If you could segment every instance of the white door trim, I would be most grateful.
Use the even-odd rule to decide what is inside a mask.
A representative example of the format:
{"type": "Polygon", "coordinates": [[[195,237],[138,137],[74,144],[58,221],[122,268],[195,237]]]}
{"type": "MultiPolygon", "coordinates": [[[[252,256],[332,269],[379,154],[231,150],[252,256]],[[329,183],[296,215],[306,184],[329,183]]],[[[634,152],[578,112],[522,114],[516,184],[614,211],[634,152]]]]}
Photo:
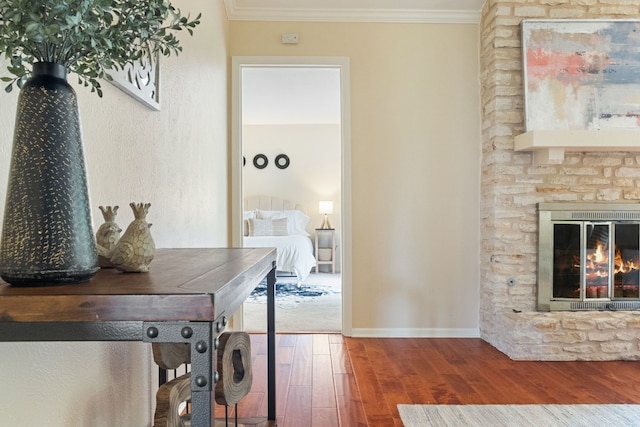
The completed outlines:
{"type": "MultiPolygon", "coordinates": [[[[231,239],[233,247],[242,247],[242,215],[243,206],[242,173],[242,130],[241,123],[242,101],[242,69],[246,67],[266,66],[281,67],[334,67],[340,69],[341,99],[341,131],[342,135],[341,182],[341,247],[342,289],[342,331],[345,336],[352,335],[352,208],[351,154],[350,89],[350,62],[348,57],[248,56],[233,56],[232,61],[231,138],[231,224],[232,228],[231,239]]],[[[241,316],[237,321],[239,329],[243,328],[241,316]]]]}

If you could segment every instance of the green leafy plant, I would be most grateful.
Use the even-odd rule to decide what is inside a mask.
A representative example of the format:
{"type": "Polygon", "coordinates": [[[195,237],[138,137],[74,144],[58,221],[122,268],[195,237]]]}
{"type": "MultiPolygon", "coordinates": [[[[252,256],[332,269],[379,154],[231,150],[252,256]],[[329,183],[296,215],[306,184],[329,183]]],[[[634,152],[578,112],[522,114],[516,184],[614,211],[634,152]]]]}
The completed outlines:
{"type": "Polygon", "coordinates": [[[184,15],[167,0],[0,0],[0,52],[8,61],[7,69],[14,77],[3,77],[2,81],[9,82],[4,91],[11,92],[14,85],[21,87],[30,76],[32,63],[37,62],[53,62],[61,65],[77,75],[81,84],[88,86],[101,97],[103,93],[98,79],[110,79],[109,70],[119,70],[144,56],[177,54],[183,49],[174,33],[185,30],[192,36],[194,28],[200,23],[201,13],[193,19],[184,15]]]}

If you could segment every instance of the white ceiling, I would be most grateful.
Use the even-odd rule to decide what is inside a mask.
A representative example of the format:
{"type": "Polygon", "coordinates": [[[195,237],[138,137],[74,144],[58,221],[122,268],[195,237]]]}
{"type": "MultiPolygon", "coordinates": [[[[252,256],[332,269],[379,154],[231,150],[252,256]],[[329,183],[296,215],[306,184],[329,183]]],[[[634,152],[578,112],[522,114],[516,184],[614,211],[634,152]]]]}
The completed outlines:
{"type": "Polygon", "coordinates": [[[331,124],[340,123],[340,72],[338,68],[288,67],[251,67],[242,69],[242,124],[331,124]]]}
{"type": "Polygon", "coordinates": [[[228,18],[234,20],[309,21],[354,22],[370,21],[375,22],[438,22],[461,23],[479,23],[481,9],[486,0],[224,0],[228,18]]]}

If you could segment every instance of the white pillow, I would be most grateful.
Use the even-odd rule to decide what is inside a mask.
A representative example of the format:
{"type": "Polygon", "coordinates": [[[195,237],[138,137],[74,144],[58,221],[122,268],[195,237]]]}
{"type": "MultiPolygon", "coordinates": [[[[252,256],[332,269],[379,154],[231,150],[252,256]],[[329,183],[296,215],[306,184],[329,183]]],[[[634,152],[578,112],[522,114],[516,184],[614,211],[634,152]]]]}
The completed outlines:
{"type": "Polygon", "coordinates": [[[301,211],[297,210],[257,210],[257,218],[262,219],[275,219],[288,218],[288,235],[303,235],[308,237],[311,235],[305,230],[310,220],[311,219],[301,211]]]}
{"type": "Polygon", "coordinates": [[[257,211],[254,210],[250,211],[244,211],[243,214],[243,236],[248,236],[249,234],[249,230],[248,219],[255,218],[256,218],[256,212],[257,211]]]}
{"type": "Polygon", "coordinates": [[[249,236],[284,236],[288,235],[287,226],[288,221],[287,218],[277,219],[264,219],[250,218],[248,220],[249,236]]]}

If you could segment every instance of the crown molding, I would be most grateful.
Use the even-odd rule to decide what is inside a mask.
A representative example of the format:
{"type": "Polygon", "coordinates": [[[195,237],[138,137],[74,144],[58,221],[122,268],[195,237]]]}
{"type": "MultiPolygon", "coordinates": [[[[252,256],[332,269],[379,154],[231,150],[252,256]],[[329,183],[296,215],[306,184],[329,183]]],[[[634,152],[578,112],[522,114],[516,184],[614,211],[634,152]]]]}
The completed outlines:
{"type": "Polygon", "coordinates": [[[228,20],[245,21],[291,21],[314,22],[374,22],[397,23],[436,23],[479,24],[481,16],[481,11],[465,10],[426,10],[388,9],[348,9],[276,8],[254,7],[239,7],[235,4],[235,0],[224,0],[228,20]]]}

